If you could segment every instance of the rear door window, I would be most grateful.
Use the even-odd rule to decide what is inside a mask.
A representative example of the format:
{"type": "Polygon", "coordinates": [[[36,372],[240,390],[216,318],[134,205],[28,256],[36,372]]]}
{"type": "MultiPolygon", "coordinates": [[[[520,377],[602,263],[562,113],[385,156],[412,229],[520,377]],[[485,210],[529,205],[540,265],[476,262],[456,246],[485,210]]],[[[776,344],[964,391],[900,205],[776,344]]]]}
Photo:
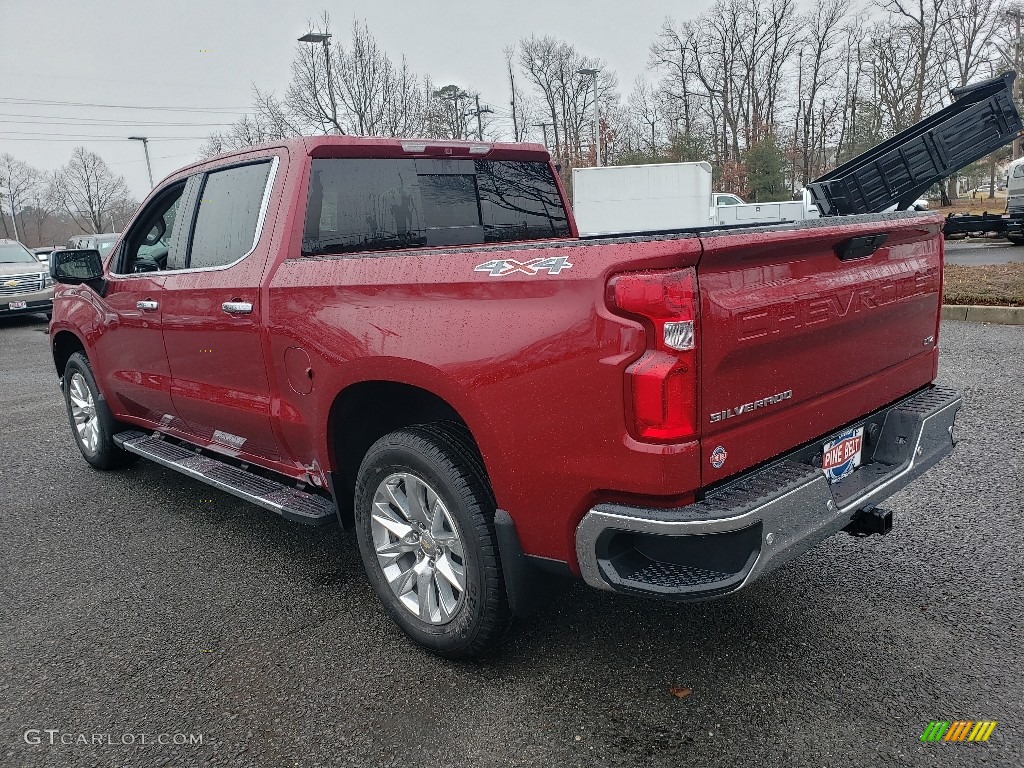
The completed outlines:
{"type": "Polygon", "coordinates": [[[255,247],[264,199],[272,164],[270,160],[213,171],[207,174],[201,191],[190,248],[188,268],[210,268],[232,264],[251,252],[255,247]]]}
{"type": "Polygon", "coordinates": [[[313,159],[303,241],[303,255],[319,255],[430,246],[459,245],[566,237],[570,234],[568,219],[548,163],[536,162],[414,158],[408,159],[313,159]]]}

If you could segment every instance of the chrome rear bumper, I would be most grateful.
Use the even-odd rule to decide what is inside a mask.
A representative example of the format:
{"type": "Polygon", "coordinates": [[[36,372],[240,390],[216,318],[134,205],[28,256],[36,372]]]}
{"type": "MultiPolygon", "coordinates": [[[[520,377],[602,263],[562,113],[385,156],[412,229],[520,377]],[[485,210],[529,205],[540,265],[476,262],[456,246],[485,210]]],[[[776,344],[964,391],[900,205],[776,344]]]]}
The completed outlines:
{"type": "Polygon", "coordinates": [[[933,386],[859,421],[869,427],[863,465],[843,481],[830,485],[821,471],[809,462],[828,436],[713,490],[700,502],[670,510],[611,504],[597,505],[584,516],[576,531],[576,551],[584,580],[596,588],[645,594],[679,600],[705,599],[734,592],[850,525],[856,515],[901,489],[953,450],[953,423],[963,400],[955,390],[933,386]]]}

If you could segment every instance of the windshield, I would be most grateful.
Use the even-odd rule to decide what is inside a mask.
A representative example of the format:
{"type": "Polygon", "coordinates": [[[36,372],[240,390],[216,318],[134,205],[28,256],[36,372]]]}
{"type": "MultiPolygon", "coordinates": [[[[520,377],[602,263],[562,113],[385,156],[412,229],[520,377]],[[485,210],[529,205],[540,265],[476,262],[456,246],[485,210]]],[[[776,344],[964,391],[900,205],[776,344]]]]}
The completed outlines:
{"type": "Polygon", "coordinates": [[[0,243],[0,263],[25,263],[38,264],[38,259],[23,246],[17,243],[0,243]]]}

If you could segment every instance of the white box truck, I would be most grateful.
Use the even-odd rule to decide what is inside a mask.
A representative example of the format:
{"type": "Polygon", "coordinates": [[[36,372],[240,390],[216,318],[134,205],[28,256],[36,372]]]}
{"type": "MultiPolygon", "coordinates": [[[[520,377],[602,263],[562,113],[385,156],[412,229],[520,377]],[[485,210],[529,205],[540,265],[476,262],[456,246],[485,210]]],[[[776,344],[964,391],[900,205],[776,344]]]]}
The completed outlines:
{"type": "Polygon", "coordinates": [[[711,199],[712,168],[708,162],[610,166],[573,169],[573,210],[581,236],[664,230],[675,230],[713,226],[711,199]]]}
{"type": "Polygon", "coordinates": [[[659,231],[670,231],[721,226],[737,226],[800,220],[818,217],[818,212],[805,192],[803,201],[715,205],[713,201],[711,165],[706,162],[676,163],[578,168],[573,169],[573,210],[581,236],[590,236],[659,231]]]}

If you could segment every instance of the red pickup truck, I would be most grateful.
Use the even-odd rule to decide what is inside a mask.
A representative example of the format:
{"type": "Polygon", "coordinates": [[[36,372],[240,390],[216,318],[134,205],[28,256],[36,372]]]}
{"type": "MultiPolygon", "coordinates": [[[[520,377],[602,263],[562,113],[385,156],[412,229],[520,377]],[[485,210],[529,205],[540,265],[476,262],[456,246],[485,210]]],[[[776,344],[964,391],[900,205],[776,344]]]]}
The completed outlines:
{"type": "Polygon", "coordinates": [[[140,455],[302,523],[354,527],[368,578],[390,616],[416,641],[449,658],[482,653],[498,643],[513,615],[530,612],[547,573],[573,574],[600,589],[680,601],[731,594],[836,532],[885,533],[892,516],[876,505],[951,451],[959,394],[935,385],[943,256],[942,217],[928,214],[864,215],[762,227],[579,238],[556,171],[540,146],[321,137],[293,140],[225,155],[182,169],[156,187],[110,253],[71,249],[53,254],[50,267],[58,286],[49,338],[75,438],[87,463],[100,470],[122,467],[140,455]]]}

